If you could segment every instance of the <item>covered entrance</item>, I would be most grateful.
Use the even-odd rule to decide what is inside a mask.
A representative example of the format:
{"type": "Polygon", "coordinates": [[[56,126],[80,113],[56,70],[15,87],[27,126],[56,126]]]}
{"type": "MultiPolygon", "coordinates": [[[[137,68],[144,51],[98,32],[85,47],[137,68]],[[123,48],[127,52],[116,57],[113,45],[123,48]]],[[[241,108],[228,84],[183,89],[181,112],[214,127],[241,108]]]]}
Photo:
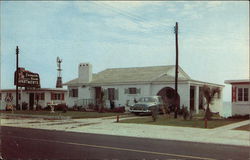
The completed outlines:
{"type": "Polygon", "coordinates": [[[174,111],[175,106],[177,105],[179,108],[180,101],[180,97],[178,93],[176,93],[176,92],[173,88],[169,87],[165,87],[161,89],[157,94],[159,96],[161,96],[164,102],[164,104],[166,104],[170,110],[170,111],[174,111]]]}

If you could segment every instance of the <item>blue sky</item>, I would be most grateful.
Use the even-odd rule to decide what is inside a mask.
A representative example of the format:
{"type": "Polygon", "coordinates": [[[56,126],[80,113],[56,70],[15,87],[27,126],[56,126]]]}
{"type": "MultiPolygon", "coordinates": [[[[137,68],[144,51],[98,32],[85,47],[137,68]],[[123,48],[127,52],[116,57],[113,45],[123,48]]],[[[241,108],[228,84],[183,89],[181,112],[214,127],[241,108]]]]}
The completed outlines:
{"type": "MultiPolygon", "coordinates": [[[[239,2],[235,1],[218,1],[204,2],[194,1],[190,2],[160,1],[156,2],[150,1],[131,1],[125,2],[109,1],[71,1],[58,1],[42,2],[25,1],[21,2],[15,1],[8,2],[4,0],[1,5],[1,88],[14,88],[13,81],[13,76],[15,69],[15,49],[18,44],[20,51],[19,65],[29,70],[40,74],[41,86],[45,88],[51,88],[55,87],[57,74],[56,69],[56,57],[58,56],[63,59],[62,66],[62,70],[63,82],[76,78],[78,73],[77,67],[80,62],[90,62],[93,66],[93,72],[98,72],[107,68],[152,66],[163,65],[170,65],[175,63],[175,41],[174,28],[175,22],[179,22],[179,52],[180,56],[179,64],[193,79],[215,83],[224,84],[224,80],[233,79],[249,79],[249,3],[246,1],[239,2]]],[[[230,86],[226,85],[224,92],[224,100],[229,101],[231,93],[230,86]]]]}

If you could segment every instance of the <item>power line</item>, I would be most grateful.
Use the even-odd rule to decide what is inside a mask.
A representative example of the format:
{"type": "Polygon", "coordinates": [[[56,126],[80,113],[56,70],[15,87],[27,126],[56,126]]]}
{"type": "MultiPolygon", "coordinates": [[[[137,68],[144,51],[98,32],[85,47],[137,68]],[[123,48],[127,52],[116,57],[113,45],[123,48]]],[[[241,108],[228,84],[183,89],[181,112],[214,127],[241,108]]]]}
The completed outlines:
{"type": "MultiPolygon", "coordinates": [[[[142,26],[143,28],[143,24],[141,23],[146,23],[152,26],[152,27],[157,25],[163,27],[165,27],[163,26],[170,28],[172,31],[172,27],[171,25],[167,25],[163,23],[159,22],[158,23],[148,22],[148,20],[144,18],[126,11],[113,7],[110,5],[99,2],[100,3],[94,2],[93,3],[99,6],[105,7],[106,8],[111,9],[111,11],[118,13],[120,15],[130,18],[133,22],[138,24],[142,26]]],[[[239,34],[235,32],[230,32],[220,31],[220,33],[223,33],[227,35],[225,36],[231,37],[232,35],[233,39],[240,40],[248,40],[249,42],[249,38],[247,38],[245,39],[237,35],[239,34]]],[[[198,30],[191,28],[190,27],[188,31],[194,32],[194,33],[204,37],[205,35],[203,34],[208,34],[210,33],[200,31],[196,31],[198,30]]],[[[165,32],[167,29],[166,30],[163,28],[162,31],[156,30],[151,31],[152,34],[152,32],[159,33],[167,33],[165,32]]],[[[186,32],[184,29],[184,32],[180,31],[179,33],[184,33],[186,32]]],[[[216,33],[217,35],[219,34],[217,33],[216,33]]],[[[143,32],[142,30],[141,32],[143,32]]]]}
{"type": "MultiPolygon", "coordinates": [[[[158,23],[148,22],[148,20],[137,15],[129,13],[130,12],[124,12],[126,11],[110,6],[110,5],[99,2],[100,3],[94,2],[91,3],[96,4],[96,5],[104,7],[108,9],[112,9],[109,11],[112,11],[128,18],[135,23],[136,23],[142,26],[143,28],[143,23],[147,23],[147,25],[151,25],[151,27],[153,27],[157,25],[163,27],[164,27],[164,26],[169,28],[171,27],[172,29],[172,26],[164,24],[165,23],[158,23]]],[[[146,28],[145,26],[144,28],[146,28]]]]}

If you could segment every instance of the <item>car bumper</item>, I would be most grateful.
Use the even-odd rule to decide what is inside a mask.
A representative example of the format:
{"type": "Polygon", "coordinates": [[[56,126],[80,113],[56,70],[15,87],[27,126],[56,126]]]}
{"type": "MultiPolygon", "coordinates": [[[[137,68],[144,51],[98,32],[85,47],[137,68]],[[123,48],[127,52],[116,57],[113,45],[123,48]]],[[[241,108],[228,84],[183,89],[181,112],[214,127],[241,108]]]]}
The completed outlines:
{"type": "Polygon", "coordinates": [[[149,110],[133,110],[129,109],[129,112],[134,113],[151,113],[153,111],[149,110]]]}

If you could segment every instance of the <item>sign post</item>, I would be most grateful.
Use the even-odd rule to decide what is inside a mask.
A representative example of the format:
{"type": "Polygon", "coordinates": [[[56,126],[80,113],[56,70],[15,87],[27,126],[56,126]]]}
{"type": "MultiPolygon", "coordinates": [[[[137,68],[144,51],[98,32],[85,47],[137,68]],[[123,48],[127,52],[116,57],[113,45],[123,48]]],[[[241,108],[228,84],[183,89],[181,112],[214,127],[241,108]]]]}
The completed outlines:
{"type": "MultiPolygon", "coordinates": [[[[15,77],[16,87],[16,108],[18,108],[18,97],[19,99],[18,94],[18,85],[19,87],[18,83],[19,79],[18,81],[18,76],[15,77]]],[[[19,49],[17,45],[16,50],[16,69],[17,75],[19,72],[18,59],[19,49]]]]}

